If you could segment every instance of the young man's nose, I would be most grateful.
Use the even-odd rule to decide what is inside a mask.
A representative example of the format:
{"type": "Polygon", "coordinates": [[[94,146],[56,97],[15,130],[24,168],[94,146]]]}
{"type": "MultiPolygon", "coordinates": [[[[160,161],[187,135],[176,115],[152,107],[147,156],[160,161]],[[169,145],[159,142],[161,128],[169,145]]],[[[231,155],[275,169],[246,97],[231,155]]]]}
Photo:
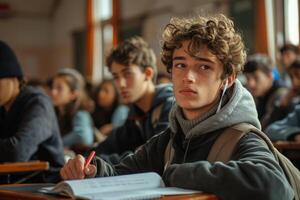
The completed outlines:
{"type": "Polygon", "coordinates": [[[195,72],[191,69],[186,69],[184,73],[183,82],[194,82],[195,80],[195,72]]]}
{"type": "Polygon", "coordinates": [[[122,88],[126,87],[126,82],[125,78],[121,77],[120,77],[117,82],[119,83],[117,85],[120,87],[118,88],[122,88]]]}

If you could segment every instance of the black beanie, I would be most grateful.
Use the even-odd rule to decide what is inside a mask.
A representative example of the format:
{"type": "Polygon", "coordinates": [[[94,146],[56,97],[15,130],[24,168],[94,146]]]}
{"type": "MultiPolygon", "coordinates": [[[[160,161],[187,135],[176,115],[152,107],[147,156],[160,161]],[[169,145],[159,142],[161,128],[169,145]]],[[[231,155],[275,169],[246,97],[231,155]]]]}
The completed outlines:
{"type": "Polygon", "coordinates": [[[0,78],[13,77],[23,77],[23,73],[19,63],[16,56],[11,48],[4,42],[0,40],[0,78]]]}

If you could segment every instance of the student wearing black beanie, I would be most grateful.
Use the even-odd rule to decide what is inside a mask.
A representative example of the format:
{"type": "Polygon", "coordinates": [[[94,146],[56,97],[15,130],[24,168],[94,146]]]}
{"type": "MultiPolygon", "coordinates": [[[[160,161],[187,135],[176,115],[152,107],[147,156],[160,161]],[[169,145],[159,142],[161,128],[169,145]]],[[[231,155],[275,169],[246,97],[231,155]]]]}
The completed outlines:
{"type": "MultiPolygon", "coordinates": [[[[0,40],[0,131],[0,162],[22,162],[34,160],[48,161],[50,166],[50,170],[39,174],[31,178],[27,178],[25,182],[55,182],[59,181],[59,176],[58,171],[64,162],[63,153],[63,148],[56,117],[51,101],[43,92],[38,89],[23,85],[23,72],[15,54],[11,48],[4,42],[0,40]]],[[[32,174],[14,174],[9,176],[9,180],[0,177],[0,182],[4,183],[7,181],[14,182],[32,174]]]]}
{"type": "Polygon", "coordinates": [[[16,57],[16,56],[12,50],[7,44],[2,41],[0,41],[0,78],[9,77],[23,77],[23,73],[19,63],[16,57]]]}

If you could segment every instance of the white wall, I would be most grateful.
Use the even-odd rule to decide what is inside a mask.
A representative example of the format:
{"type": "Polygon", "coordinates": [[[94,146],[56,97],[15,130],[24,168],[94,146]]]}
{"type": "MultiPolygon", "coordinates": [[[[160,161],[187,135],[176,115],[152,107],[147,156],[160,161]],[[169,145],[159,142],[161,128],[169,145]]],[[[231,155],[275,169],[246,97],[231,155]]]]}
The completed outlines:
{"type": "Polygon", "coordinates": [[[13,48],[16,53],[19,60],[23,68],[25,75],[32,77],[34,76],[38,76],[40,72],[42,67],[51,67],[44,64],[44,59],[46,59],[49,52],[49,36],[50,38],[49,29],[49,22],[45,19],[37,19],[27,18],[23,19],[19,18],[10,18],[6,20],[0,20],[0,39],[6,42],[13,48]]]}
{"type": "MultiPolygon", "coordinates": [[[[54,74],[59,67],[73,67],[73,60],[72,31],[77,30],[84,30],[85,22],[86,0],[62,0],[57,9],[53,18],[45,17],[37,17],[29,16],[21,18],[18,14],[14,17],[6,19],[0,19],[0,39],[6,42],[14,49],[26,75],[29,78],[38,78],[45,79],[54,74]]],[[[25,7],[26,2],[24,2],[25,7]]]]}
{"type": "Polygon", "coordinates": [[[85,26],[86,12],[86,0],[63,0],[55,14],[54,18],[52,19],[50,27],[51,31],[51,42],[53,50],[51,57],[52,57],[52,65],[55,70],[61,67],[74,67],[73,48],[72,32],[78,30],[84,30],[85,26]]]}

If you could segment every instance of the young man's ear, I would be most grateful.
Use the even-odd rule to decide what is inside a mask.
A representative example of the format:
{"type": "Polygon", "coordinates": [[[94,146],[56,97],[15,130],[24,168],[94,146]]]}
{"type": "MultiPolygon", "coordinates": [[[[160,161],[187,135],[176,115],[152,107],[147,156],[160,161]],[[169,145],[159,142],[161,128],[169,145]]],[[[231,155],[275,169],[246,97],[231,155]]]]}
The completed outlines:
{"type": "Polygon", "coordinates": [[[230,88],[233,84],[236,78],[236,75],[234,74],[229,75],[225,80],[224,78],[222,89],[224,89],[226,82],[227,79],[227,88],[230,88]]]}
{"type": "Polygon", "coordinates": [[[146,75],[146,80],[152,80],[154,75],[154,69],[150,67],[146,67],[144,71],[145,77],[146,75]]]}

